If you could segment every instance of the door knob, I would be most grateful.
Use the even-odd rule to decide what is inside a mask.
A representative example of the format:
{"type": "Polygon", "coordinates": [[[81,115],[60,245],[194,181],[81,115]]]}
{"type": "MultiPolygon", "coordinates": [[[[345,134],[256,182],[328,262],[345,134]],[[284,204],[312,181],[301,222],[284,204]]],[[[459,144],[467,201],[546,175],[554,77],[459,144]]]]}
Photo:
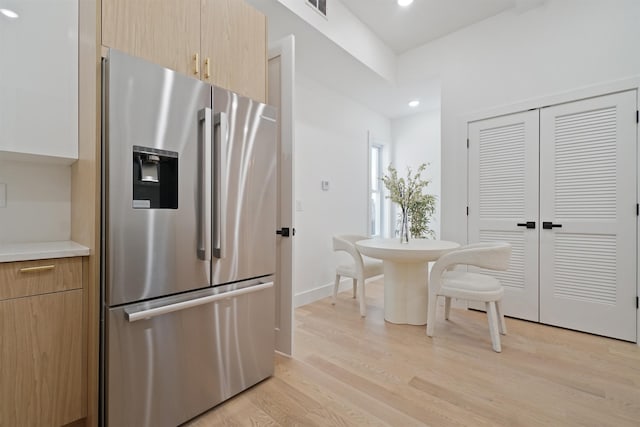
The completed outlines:
{"type": "Polygon", "coordinates": [[[517,223],[517,226],[521,227],[525,227],[528,229],[535,229],[536,225],[535,221],[528,221],[525,223],[517,223]]]}
{"type": "Polygon", "coordinates": [[[292,230],[288,227],[284,227],[279,230],[276,230],[276,234],[280,235],[283,237],[290,237],[291,235],[295,236],[295,228],[292,229],[292,230]]]}
{"type": "Polygon", "coordinates": [[[562,226],[562,224],[554,224],[551,222],[543,222],[543,229],[561,228],[562,226]]]}

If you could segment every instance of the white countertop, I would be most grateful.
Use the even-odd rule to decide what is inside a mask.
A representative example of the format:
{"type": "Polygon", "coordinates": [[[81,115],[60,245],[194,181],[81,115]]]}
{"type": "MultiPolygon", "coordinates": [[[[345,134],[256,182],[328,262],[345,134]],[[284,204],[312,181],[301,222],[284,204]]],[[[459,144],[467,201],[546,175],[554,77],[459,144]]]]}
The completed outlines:
{"type": "Polygon", "coordinates": [[[85,256],[89,255],[89,248],[72,241],[57,241],[54,242],[18,243],[0,243],[0,262],[7,262],[33,260],[42,259],[59,258],[79,256],[85,256]]]}

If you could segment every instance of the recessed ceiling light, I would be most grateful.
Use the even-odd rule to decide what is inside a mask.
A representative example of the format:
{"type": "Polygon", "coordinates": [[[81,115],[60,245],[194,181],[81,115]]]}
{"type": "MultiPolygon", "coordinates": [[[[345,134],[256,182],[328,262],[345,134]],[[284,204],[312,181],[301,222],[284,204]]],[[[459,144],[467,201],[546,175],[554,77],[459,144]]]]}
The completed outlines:
{"type": "Polygon", "coordinates": [[[420,102],[419,100],[413,100],[409,102],[408,105],[413,108],[414,107],[415,107],[419,106],[420,102]]]}
{"type": "Polygon", "coordinates": [[[408,6],[409,5],[414,1],[412,0],[397,0],[398,5],[404,7],[408,6]]]}
{"type": "Polygon", "coordinates": [[[4,15],[9,18],[15,19],[19,17],[19,16],[15,11],[8,9],[6,9],[2,8],[4,9],[0,9],[0,13],[4,15]]]}

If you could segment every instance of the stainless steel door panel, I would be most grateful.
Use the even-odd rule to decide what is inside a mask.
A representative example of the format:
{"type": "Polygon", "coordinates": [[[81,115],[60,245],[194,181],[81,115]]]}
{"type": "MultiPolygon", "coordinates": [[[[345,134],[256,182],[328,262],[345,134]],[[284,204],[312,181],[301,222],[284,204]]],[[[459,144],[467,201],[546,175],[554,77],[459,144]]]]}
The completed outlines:
{"type": "Polygon", "coordinates": [[[276,189],[277,166],[276,161],[276,109],[222,89],[213,87],[214,116],[217,124],[214,134],[214,192],[214,245],[212,261],[212,277],[215,284],[275,273],[276,189]]]}
{"type": "Polygon", "coordinates": [[[210,85],[114,50],[110,50],[105,71],[106,125],[104,153],[105,160],[104,185],[107,206],[105,211],[106,263],[106,304],[111,306],[210,286],[210,261],[198,259],[198,250],[203,237],[198,238],[198,225],[202,210],[197,202],[202,192],[199,176],[199,141],[205,132],[200,131],[199,113],[211,104],[210,85]],[[178,153],[178,209],[136,209],[132,207],[133,193],[132,158],[134,145],[178,153]]]}
{"type": "MultiPolygon", "coordinates": [[[[106,347],[107,357],[107,425],[120,427],[177,426],[273,374],[274,340],[274,289],[270,287],[232,298],[171,312],[143,320],[127,321],[126,311],[134,312],[160,306],[165,302],[157,300],[150,304],[134,304],[107,310],[108,330],[106,347]]],[[[207,297],[219,293],[221,289],[209,289],[166,299],[169,305],[191,297],[195,299],[207,297]]],[[[226,291],[238,287],[233,285],[221,287],[226,291]]]]}

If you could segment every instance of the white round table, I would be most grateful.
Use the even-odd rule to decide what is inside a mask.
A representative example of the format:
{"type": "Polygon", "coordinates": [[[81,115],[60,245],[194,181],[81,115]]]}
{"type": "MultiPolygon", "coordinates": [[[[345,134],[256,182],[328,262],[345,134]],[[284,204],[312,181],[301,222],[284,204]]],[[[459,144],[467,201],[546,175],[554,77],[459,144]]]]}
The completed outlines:
{"type": "Polygon", "coordinates": [[[382,259],[384,264],[384,317],[386,321],[398,324],[425,325],[427,321],[428,293],[428,263],[436,260],[444,254],[460,246],[458,243],[448,241],[424,239],[412,239],[407,243],[400,243],[399,237],[388,239],[371,239],[358,241],[355,245],[362,254],[373,258],[382,259]]]}

